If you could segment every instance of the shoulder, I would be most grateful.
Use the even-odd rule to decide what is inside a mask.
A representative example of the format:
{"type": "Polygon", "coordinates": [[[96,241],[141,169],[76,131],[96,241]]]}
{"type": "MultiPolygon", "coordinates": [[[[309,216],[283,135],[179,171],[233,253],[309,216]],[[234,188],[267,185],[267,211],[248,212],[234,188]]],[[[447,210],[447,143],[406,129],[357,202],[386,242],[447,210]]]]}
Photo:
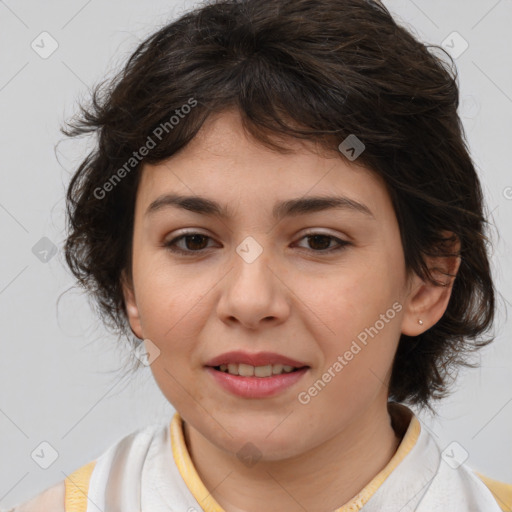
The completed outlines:
{"type": "Polygon", "coordinates": [[[46,512],[50,510],[53,512],[65,512],[65,482],[63,480],[33,497],[29,500],[18,505],[8,512],[46,512]]]}
{"type": "Polygon", "coordinates": [[[500,499],[486,483],[479,478],[473,468],[463,463],[456,467],[443,461],[440,465],[437,474],[430,484],[418,510],[420,512],[443,509],[459,512],[470,510],[492,512],[512,512],[505,504],[504,499],[500,499]]]}
{"type": "Polygon", "coordinates": [[[54,512],[65,512],[66,504],[80,502],[87,498],[90,489],[91,479],[94,471],[97,466],[99,476],[96,481],[96,485],[105,484],[104,480],[115,464],[125,463],[133,470],[140,473],[148,452],[159,451],[162,445],[168,438],[169,422],[161,422],[147,425],[115,440],[95,459],[77,469],[63,480],[10,510],[0,512],[46,512],[50,510],[54,512]]]}
{"type": "Polygon", "coordinates": [[[489,489],[500,506],[503,512],[512,512],[512,483],[507,483],[492,479],[476,471],[474,472],[478,477],[486,486],[489,489]]]}

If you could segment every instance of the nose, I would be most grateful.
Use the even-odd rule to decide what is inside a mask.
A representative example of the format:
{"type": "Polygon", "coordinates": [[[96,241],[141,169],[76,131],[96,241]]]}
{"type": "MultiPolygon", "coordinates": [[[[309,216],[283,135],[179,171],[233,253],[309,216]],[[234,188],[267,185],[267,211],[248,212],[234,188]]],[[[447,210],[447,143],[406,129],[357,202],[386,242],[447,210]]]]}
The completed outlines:
{"type": "Polygon", "coordinates": [[[220,297],[217,308],[217,314],[222,321],[232,324],[239,323],[248,329],[255,330],[267,326],[274,326],[283,323],[288,317],[290,313],[290,293],[278,265],[267,257],[268,253],[264,250],[262,254],[252,262],[245,261],[239,254],[235,253],[233,259],[233,266],[223,282],[220,297]]]}

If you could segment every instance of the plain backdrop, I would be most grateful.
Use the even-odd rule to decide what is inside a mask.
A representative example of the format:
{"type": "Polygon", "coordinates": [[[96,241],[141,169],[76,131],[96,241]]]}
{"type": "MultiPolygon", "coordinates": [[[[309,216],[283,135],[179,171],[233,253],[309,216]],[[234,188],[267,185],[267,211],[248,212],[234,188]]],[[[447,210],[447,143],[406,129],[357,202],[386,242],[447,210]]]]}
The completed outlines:
{"type": "MultiPolygon", "coordinates": [[[[172,418],[173,410],[153,381],[149,368],[130,380],[120,381],[115,372],[123,355],[101,325],[83,294],[72,288],[74,282],[63,261],[62,244],[65,237],[64,192],[71,175],[87,152],[87,142],[67,141],[59,132],[59,125],[76,111],[76,101],[87,97],[88,88],[120,67],[142,39],[196,3],[171,1],[99,0],[0,0],[0,222],[2,243],[0,273],[1,348],[0,365],[0,507],[9,507],[36,494],[98,456],[115,441],[138,428],[172,418]]],[[[480,174],[495,231],[492,264],[499,295],[495,342],[480,353],[481,368],[462,371],[452,396],[438,405],[439,419],[420,413],[422,424],[432,432],[443,450],[455,441],[468,452],[467,464],[491,477],[512,483],[512,323],[507,317],[508,298],[512,291],[511,245],[512,241],[512,178],[509,153],[512,131],[511,0],[390,0],[384,2],[400,23],[407,25],[422,41],[450,46],[460,74],[461,112],[471,152],[480,174]]]]}

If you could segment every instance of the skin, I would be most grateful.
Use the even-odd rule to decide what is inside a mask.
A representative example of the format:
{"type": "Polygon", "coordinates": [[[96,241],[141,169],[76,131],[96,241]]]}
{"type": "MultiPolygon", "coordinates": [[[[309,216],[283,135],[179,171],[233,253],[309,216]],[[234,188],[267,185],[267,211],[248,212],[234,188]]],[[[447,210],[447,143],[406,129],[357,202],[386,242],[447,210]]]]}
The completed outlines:
{"type": "MultiPolygon", "coordinates": [[[[150,366],[159,388],[184,419],[186,442],[200,478],[226,512],[267,510],[322,512],[337,509],[356,495],[392,459],[400,440],[392,429],[387,408],[389,375],[401,332],[415,337],[441,319],[450,298],[453,279],[444,287],[435,287],[406,272],[398,223],[384,182],[372,172],[335,155],[322,154],[309,142],[288,140],[292,153],[283,155],[259,144],[243,131],[237,111],[230,110],[210,117],[191,143],[167,161],[144,166],[136,199],[131,280],[123,273],[123,287],[130,326],[140,339],[149,339],[161,352],[150,366]],[[239,398],[221,389],[204,369],[205,362],[215,356],[236,349],[252,352],[273,351],[304,362],[311,367],[300,381],[275,397],[260,399],[239,398]],[[333,209],[275,221],[270,212],[277,201],[321,194],[346,196],[368,206],[374,217],[353,211],[333,209]],[[298,402],[297,394],[308,389],[350,348],[352,341],[397,302],[403,307],[307,405],[298,402]],[[148,205],[163,192],[205,196],[231,208],[232,218],[222,219],[171,207],[146,216],[148,205]],[[240,257],[235,248],[249,235],[261,245],[263,253],[250,265],[240,257]],[[211,237],[194,242],[182,240],[177,244],[191,256],[174,254],[162,245],[183,234],[184,229],[211,237]],[[262,456],[254,466],[244,465],[235,455],[249,440],[262,456]],[[306,231],[335,237],[316,244],[305,237],[306,231]],[[338,251],[327,252],[324,248],[337,247],[336,238],[351,242],[338,251]]],[[[429,260],[430,265],[456,274],[460,258],[429,260]]]]}

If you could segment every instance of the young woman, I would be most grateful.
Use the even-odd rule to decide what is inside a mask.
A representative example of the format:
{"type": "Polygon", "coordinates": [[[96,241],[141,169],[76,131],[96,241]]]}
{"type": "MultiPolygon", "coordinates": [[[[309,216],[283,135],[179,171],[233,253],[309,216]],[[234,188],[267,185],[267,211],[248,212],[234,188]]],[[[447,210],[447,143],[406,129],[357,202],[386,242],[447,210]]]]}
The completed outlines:
{"type": "Polygon", "coordinates": [[[74,175],[68,190],[69,235],[65,246],[67,262],[81,284],[94,295],[108,325],[131,337],[138,367],[150,366],[158,386],[177,412],[170,423],[149,426],[126,437],[55,486],[14,510],[117,511],[327,512],[334,511],[499,512],[510,486],[489,480],[468,467],[455,447],[444,453],[407,405],[428,407],[447,394],[453,369],[468,364],[468,354],[491,341],[480,339],[493,322],[495,298],[487,250],[482,188],[467,150],[457,110],[458,90],[453,70],[395,22],[382,4],[363,0],[221,0],[206,4],[166,26],[142,43],[113,82],[95,92],[92,103],[65,131],[70,137],[95,131],[98,144],[74,175]]]}

